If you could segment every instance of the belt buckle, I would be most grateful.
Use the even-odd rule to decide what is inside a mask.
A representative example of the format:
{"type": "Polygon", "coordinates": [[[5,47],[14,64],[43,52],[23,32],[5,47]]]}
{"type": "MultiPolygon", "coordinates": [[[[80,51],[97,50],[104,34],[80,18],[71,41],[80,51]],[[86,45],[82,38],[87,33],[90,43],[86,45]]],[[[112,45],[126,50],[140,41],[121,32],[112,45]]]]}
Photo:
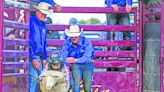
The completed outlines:
{"type": "Polygon", "coordinates": [[[94,61],[95,60],[90,60],[90,63],[93,63],[94,61]]]}

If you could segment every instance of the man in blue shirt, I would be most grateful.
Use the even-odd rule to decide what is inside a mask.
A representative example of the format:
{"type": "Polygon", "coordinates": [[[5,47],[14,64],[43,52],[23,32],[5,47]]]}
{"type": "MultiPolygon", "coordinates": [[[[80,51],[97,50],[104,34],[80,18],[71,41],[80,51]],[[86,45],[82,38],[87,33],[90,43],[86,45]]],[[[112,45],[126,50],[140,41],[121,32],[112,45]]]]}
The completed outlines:
{"type": "MultiPolygon", "coordinates": [[[[115,13],[109,14],[107,14],[107,24],[110,25],[130,25],[130,21],[129,14],[127,14],[131,11],[132,7],[132,0],[105,0],[105,5],[106,3],[107,7],[112,7],[115,13]],[[125,7],[125,9],[127,13],[123,14],[120,14],[116,12],[119,10],[119,7],[125,7]]],[[[122,39],[126,40],[130,40],[130,32],[123,32],[125,33],[119,32],[114,32],[114,40],[124,40],[122,39]]],[[[111,34],[107,33],[107,39],[110,39],[110,35],[111,34]]],[[[121,49],[120,47],[116,47],[115,50],[119,50],[121,49]]]]}
{"type": "Polygon", "coordinates": [[[83,79],[84,88],[85,92],[91,92],[92,80],[92,76],[94,67],[93,60],[93,53],[94,51],[91,43],[88,39],[83,36],[81,36],[83,30],[78,27],[80,26],[76,25],[72,25],[68,28],[70,29],[65,29],[65,32],[68,37],[69,35],[69,38],[65,40],[62,50],[62,54],[63,58],[66,58],[66,62],[72,64],[71,68],[72,72],[72,74],[74,82],[73,88],[73,92],[80,92],[80,79],[83,79]]]}
{"type": "Polygon", "coordinates": [[[39,75],[41,74],[43,67],[45,67],[47,62],[46,60],[47,56],[46,49],[47,46],[46,41],[46,36],[47,32],[46,25],[44,21],[45,21],[46,17],[48,14],[52,14],[53,12],[53,10],[49,10],[48,8],[49,4],[44,2],[39,2],[37,6],[32,6],[36,9],[36,13],[35,15],[30,17],[30,35],[29,33],[30,39],[29,38],[30,43],[29,48],[30,52],[30,56],[29,75],[30,73],[29,78],[29,92],[39,92],[40,88],[39,90],[39,75]]]}
{"type": "MultiPolygon", "coordinates": [[[[130,21],[129,14],[127,14],[131,11],[132,7],[132,0],[105,0],[105,5],[106,3],[107,7],[112,7],[114,12],[116,13],[108,14],[107,15],[107,25],[130,25],[130,21]],[[119,9],[119,7],[125,7],[125,9],[127,13],[122,14],[118,13],[117,13],[119,9]]],[[[106,37],[107,39],[122,40],[130,40],[130,32],[114,32],[114,37],[113,39],[113,34],[110,35],[110,34],[108,31],[106,37]]],[[[127,50],[132,48],[129,47],[114,47],[114,50],[118,51],[121,50],[127,50]]],[[[113,70],[123,71],[127,70],[125,68],[121,68],[117,69],[113,68],[115,69],[113,70]]],[[[110,71],[114,69],[108,69],[108,71],[110,71]]],[[[116,59],[117,59],[117,57],[113,58],[116,59]]],[[[108,47],[107,49],[109,49],[108,47]]]]}

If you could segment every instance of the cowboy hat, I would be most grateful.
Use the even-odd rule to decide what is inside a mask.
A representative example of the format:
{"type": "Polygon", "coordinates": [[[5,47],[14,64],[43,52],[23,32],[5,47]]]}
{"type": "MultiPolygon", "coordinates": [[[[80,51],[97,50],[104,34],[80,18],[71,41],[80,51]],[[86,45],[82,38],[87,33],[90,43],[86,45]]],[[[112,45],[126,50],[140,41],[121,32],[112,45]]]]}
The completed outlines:
{"type": "Polygon", "coordinates": [[[49,15],[53,13],[53,10],[48,8],[50,7],[48,6],[52,6],[49,4],[44,2],[40,2],[40,4],[39,2],[37,6],[35,5],[33,5],[34,8],[38,10],[44,14],[49,15]]]}
{"type": "Polygon", "coordinates": [[[65,31],[66,35],[70,37],[75,37],[80,36],[83,30],[83,28],[79,29],[81,28],[77,25],[71,25],[68,30],[66,27],[65,31]]]}

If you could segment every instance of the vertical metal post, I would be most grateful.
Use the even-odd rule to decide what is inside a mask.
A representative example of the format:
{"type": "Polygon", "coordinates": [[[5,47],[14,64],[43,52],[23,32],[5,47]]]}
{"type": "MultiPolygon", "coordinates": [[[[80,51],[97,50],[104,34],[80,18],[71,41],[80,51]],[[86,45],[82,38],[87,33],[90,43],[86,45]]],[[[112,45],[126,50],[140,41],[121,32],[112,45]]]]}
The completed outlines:
{"type": "Polygon", "coordinates": [[[139,19],[140,17],[139,24],[139,41],[140,39],[139,44],[139,92],[143,92],[143,71],[142,66],[143,68],[142,63],[142,55],[143,57],[142,48],[142,41],[143,43],[142,39],[143,40],[142,36],[143,32],[142,33],[143,25],[143,18],[142,14],[143,16],[143,12],[142,8],[143,10],[142,5],[142,0],[140,0],[139,3],[139,19]]]}
{"type": "Polygon", "coordinates": [[[3,59],[2,61],[3,57],[2,53],[3,43],[3,7],[4,9],[3,5],[3,3],[4,5],[3,0],[0,0],[0,92],[2,92],[2,63],[3,59]]]}
{"type": "Polygon", "coordinates": [[[164,11],[163,13],[164,7],[164,0],[161,0],[161,13],[160,18],[161,20],[160,25],[160,29],[161,27],[160,32],[161,35],[160,38],[161,36],[160,41],[160,92],[163,92],[164,90],[163,86],[164,88],[164,82],[163,84],[164,78],[164,74],[163,76],[164,68],[164,62],[163,61],[164,55],[163,50],[164,52],[164,46],[163,48],[164,44],[164,11]]]}
{"type": "MultiPolygon", "coordinates": [[[[30,10],[31,10],[29,6],[29,10],[26,11],[28,11],[27,14],[28,16],[25,17],[26,22],[24,23],[29,24],[29,30],[25,32],[26,37],[24,38],[29,40],[29,36],[30,28],[30,10]]],[[[30,4],[30,1],[32,0],[27,0],[26,3],[30,4]]],[[[29,87],[29,82],[28,80],[27,87],[28,89],[29,87]]],[[[28,71],[27,69],[28,75],[29,73],[29,68],[28,66],[28,71]]],[[[29,75],[28,76],[25,78],[29,79],[29,75]]],[[[27,49],[29,52],[29,45],[27,49]]],[[[28,59],[25,60],[29,61],[29,57],[28,59]]]]}

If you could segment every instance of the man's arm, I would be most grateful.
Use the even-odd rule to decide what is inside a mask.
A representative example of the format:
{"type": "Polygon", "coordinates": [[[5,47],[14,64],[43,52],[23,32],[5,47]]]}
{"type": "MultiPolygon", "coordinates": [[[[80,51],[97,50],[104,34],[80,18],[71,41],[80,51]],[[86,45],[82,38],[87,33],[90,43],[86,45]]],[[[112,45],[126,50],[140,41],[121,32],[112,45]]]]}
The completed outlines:
{"type": "MultiPolygon", "coordinates": [[[[46,66],[47,62],[46,58],[47,60],[47,50],[46,52],[47,45],[47,41],[45,40],[44,42],[44,49],[43,47],[44,50],[43,61],[42,60],[43,68],[47,67],[46,66]]],[[[47,35],[46,36],[45,39],[47,38],[47,35]]],[[[47,32],[46,30],[46,34],[47,34],[47,32]]]]}
{"type": "Polygon", "coordinates": [[[133,4],[132,0],[126,0],[126,5],[128,5],[132,6],[132,2],[133,4]]]}
{"type": "Polygon", "coordinates": [[[92,43],[88,40],[86,40],[87,42],[85,49],[85,51],[84,55],[80,58],[76,58],[76,62],[79,63],[90,62],[91,59],[93,59],[93,55],[94,49],[93,51],[92,43]]]}
{"type": "Polygon", "coordinates": [[[126,4],[125,8],[127,13],[131,12],[132,6],[132,0],[126,0],[126,4]]]}
{"type": "Polygon", "coordinates": [[[69,45],[67,44],[67,40],[65,40],[65,41],[62,48],[61,53],[63,59],[66,59],[68,56],[69,50],[68,52],[69,45]]]}
{"type": "Polygon", "coordinates": [[[53,6],[55,6],[56,3],[52,0],[39,0],[39,2],[45,2],[53,6]]]}
{"type": "Polygon", "coordinates": [[[33,22],[31,18],[30,21],[30,32],[29,37],[30,35],[29,43],[30,57],[30,58],[35,59],[37,59],[34,57],[36,57],[34,53],[34,48],[35,44],[34,43],[36,42],[34,42],[35,28],[33,26],[33,22]]]}
{"type": "Polygon", "coordinates": [[[105,0],[105,5],[106,3],[107,7],[109,7],[113,4],[113,0],[105,0]]]}
{"type": "MultiPolygon", "coordinates": [[[[44,54],[43,59],[46,60],[47,58],[47,50],[46,52],[47,45],[47,41],[46,40],[44,42],[44,49],[43,47],[44,51],[44,54]]],[[[47,35],[45,37],[45,39],[46,39],[47,39],[47,35]]],[[[46,30],[46,34],[47,34],[47,29],[46,30]]]]}

